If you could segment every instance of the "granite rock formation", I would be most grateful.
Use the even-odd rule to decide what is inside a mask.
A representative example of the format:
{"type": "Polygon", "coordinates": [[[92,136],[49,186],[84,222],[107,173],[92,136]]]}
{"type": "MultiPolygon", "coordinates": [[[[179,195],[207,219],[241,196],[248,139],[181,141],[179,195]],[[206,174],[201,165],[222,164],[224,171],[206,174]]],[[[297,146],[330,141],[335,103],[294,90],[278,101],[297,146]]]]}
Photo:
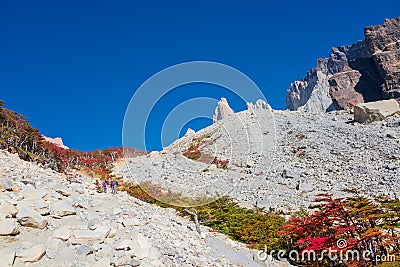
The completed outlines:
{"type": "Polygon", "coordinates": [[[368,102],[400,97],[400,69],[399,65],[400,57],[400,18],[386,19],[383,25],[374,26],[365,28],[365,39],[349,46],[342,46],[333,48],[329,57],[324,59],[318,59],[316,67],[308,71],[306,78],[293,82],[288,90],[286,100],[286,108],[292,110],[301,110],[314,113],[344,109],[350,109],[360,103],[368,102]]]}
{"type": "Polygon", "coordinates": [[[369,49],[373,55],[373,59],[381,77],[383,82],[381,85],[382,91],[390,97],[400,98],[400,17],[392,19],[385,19],[384,24],[382,25],[368,27],[364,29],[365,39],[369,49]]]}
{"type": "Polygon", "coordinates": [[[261,109],[268,110],[272,110],[271,106],[264,100],[260,99],[258,99],[254,104],[251,102],[247,102],[246,105],[248,110],[255,109],[261,109]]]}
{"type": "Polygon", "coordinates": [[[234,112],[229,105],[226,99],[227,98],[221,98],[215,110],[215,112],[213,118],[213,123],[226,117],[226,116],[234,114],[234,112]]]}

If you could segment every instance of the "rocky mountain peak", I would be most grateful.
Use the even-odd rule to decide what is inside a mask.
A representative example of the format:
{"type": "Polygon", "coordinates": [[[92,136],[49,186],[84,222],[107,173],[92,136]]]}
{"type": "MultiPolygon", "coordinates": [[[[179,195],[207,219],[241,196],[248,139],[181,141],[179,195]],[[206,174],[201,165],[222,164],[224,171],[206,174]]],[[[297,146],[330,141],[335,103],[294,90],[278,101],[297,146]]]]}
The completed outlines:
{"type": "Polygon", "coordinates": [[[315,67],[307,72],[307,76],[299,81],[293,82],[288,90],[286,98],[286,108],[292,110],[301,110],[314,113],[344,109],[352,109],[356,104],[386,99],[400,97],[400,71],[399,66],[400,56],[400,17],[390,19],[386,19],[382,25],[367,27],[364,29],[365,39],[348,46],[341,46],[332,48],[332,51],[328,58],[318,59],[315,67]]]}
{"type": "Polygon", "coordinates": [[[61,137],[51,138],[52,137],[43,136],[44,139],[48,142],[58,146],[58,147],[66,149],[69,149],[69,147],[65,146],[61,137]]]}
{"type": "Polygon", "coordinates": [[[272,110],[271,106],[264,100],[260,99],[258,99],[254,105],[252,102],[246,102],[247,110],[257,109],[261,110],[262,109],[268,110],[272,110]]]}
{"type": "Polygon", "coordinates": [[[193,129],[189,128],[188,128],[184,136],[190,136],[195,134],[196,133],[193,129]]]}
{"type": "Polygon", "coordinates": [[[226,98],[222,97],[219,101],[215,110],[215,112],[213,118],[213,123],[226,117],[226,116],[234,114],[234,112],[229,105],[226,98]]]}

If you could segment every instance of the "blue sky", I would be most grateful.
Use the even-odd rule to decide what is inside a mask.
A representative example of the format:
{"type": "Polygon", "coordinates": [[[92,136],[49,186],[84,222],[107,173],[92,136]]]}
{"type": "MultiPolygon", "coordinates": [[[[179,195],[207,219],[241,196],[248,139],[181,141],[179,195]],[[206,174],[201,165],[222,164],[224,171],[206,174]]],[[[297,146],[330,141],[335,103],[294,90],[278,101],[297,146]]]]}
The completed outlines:
{"type": "MultiPolygon", "coordinates": [[[[6,106],[26,115],[34,126],[40,129],[43,134],[54,137],[61,136],[67,145],[75,149],[88,150],[121,145],[121,132],[125,110],[136,89],[147,79],[164,68],[187,61],[206,60],[224,63],[244,72],[260,87],[270,104],[277,109],[283,109],[286,90],[292,81],[304,77],[308,69],[314,66],[318,57],[326,57],[333,46],[350,44],[363,38],[363,27],[382,23],[384,18],[400,16],[400,1],[276,1],[272,4],[265,1],[73,1],[37,1],[0,0],[0,99],[6,100],[6,106]]],[[[216,98],[225,95],[223,89],[219,90],[206,85],[193,86],[180,95],[183,99],[202,96],[216,98]]],[[[159,112],[165,114],[175,106],[177,101],[164,101],[159,112]]],[[[200,128],[211,122],[207,119],[190,122],[186,127],[200,128]]],[[[150,140],[150,149],[160,148],[159,138],[156,130],[150,140]]],[[[164,116],[154,116],[150,126],[159,129],[164,116]]],[[[245,107],[243,102],[228,98],[235,110],[245,107]]]]}

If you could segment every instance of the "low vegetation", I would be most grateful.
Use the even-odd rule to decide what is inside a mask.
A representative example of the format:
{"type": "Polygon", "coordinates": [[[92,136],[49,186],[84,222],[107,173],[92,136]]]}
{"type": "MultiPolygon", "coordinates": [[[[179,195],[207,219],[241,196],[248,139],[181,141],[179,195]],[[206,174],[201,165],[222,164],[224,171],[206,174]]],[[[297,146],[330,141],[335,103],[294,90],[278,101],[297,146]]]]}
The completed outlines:
{"type": "MultiPolygon", "coordinates": [[[[296,251],[300,254],[299,258],[290,262],[297,266],[383,266],[387,267],[398,266],[394,260],[400,260],[400,238],[399,234],[400,224],[400,201],[382,197],[372,199],[357,195],[348,199],[334,198],[328,194],[318,196],[313,207],[314,212],[310,214],[304,209],[294,212],[288,220],[276,212],[267,212],[262,210],[242,208],[232,199],[226,196],[215,201],[195,208],[200,223],[214,230],[227,235],[233,239],[246,244],[252,248],[273,250],[296,251]],[[361,256],[364,251],[373,251],[368,259],[345,257],[343,262],[338,258],[333,260],[329,258],[327,252],[331,250],[342,251],[344,256],[349,250],[352,254],[356,250],[361,256]],[[308,260],[308,253],[315,250],[317,260],[308,260]],[[304,260],[300,257],[303,252],[306,256],[304,260]]],[[[128,187],[125,183],[121,188],[127,191],[130,195],[146,202],[165,207],[175,208],[181,216],[187,216],[182,208],[165,204],[146,193],[140,186],[131,184],[128,187]]]]}
{"type": "MultiPolygon", "coordinates": [[[[283,248],[285,240],[278,233],[282,228],[285,223],[285,219],[276,213],[244,208],[240,206],[231,198],[225,196],[213,201],[205,201],[210,203],[205,205],[199,206],[195,208],[199,222],[203,225],[207,226],[214,230],[227,235],[233,239],[244,243],[253,248],[261,248],[266,244],[270,247],[277,249],[283,248]]],[[[181,216],[187,216],[183,207],[174,206],[166,204],[160,200],[168,198],[177,199],[181,198],[183,203],[188,203],[189,200],[176,194],[162,193],[159,190],[155,191],[148,191],[148,188],[159,188],[149,183],[144,184],[145,191],[143,187],[135,184],[122,183],[120,189],[128,192],[128,194],[143,201],[165,207],[175,208],[181,216]],[[146,191],[151,193],[151,197],[146,191]],[[157,199],[152,197],[156,195],[157,199]]],[[[197,200],[192,200],[192,205],[197,200]]]]}
{"type": "Polygon", "coordinates": [[[291,218],[279,234],[287,239],[287,251],[295,250],[300,252],[309,251],[315,252],[318,259],[323,259],[316,262],[312,262],[305,260],[294,261],[296,265],[317,266],[391,266],[395,260],[399,260],[400,242],[400,200],[385,197],[369,198],[361,196],[356,196],[345,199],[337,198],[324,194],[317,197],[315,207],[316,211],[309,215],[291,218]],[[335,259],[329,258],[326,253],[331,250],[335,250],[349,256],[343,263],[339,257],[335,259]],[[367,257],[362,256],[364,252],[369,252],[367,257]],[[361,256],[352,258],[353,254],[361,256]]]}

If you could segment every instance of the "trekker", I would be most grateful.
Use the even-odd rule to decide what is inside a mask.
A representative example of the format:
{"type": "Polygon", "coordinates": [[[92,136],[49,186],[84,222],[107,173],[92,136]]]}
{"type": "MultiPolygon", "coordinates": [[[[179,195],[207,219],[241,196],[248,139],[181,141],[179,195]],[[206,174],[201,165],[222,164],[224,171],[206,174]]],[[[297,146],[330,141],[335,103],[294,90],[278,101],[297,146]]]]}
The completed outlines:
{"type": "Polygon", "coordinates": [[[105,193],[107,193],[107,182],[105,179],[102,183],[103,191],[105,193]]]}
{"type": "Polygon", "coordinates": [[[112,192],[111,188],[112,189],[111,181],[112,180],[108,179],[106,181],[108,187],[110,188],[111,192],[112,192]]]}
{"type": "Polygon", "coordinates": [[[118,181],[117,180],[113,180],[115,181],[112,181],[112,185],[113,193],[116,194],[117,194],[118,185],[118,181]]]}
{"type": "Polygon", "coordinates": [[[114,183],[115,182],[111,181],[110,182],[111,193],[114,194],[114,183]]]}

